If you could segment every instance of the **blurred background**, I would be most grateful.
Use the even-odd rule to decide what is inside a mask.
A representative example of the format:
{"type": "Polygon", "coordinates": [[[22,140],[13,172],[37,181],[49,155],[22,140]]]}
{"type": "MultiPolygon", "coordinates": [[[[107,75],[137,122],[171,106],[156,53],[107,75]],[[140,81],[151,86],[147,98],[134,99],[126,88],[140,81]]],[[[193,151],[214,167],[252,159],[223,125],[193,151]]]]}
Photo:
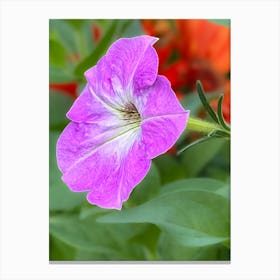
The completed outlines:
{"type": "MultiPolygon", "coordinates": [[[[223,112],[225,120],[230,124],[230,20],[222,20],[178,19],[156,20],[152,19],[138,20],[49,20],[49,87],[50,91],[49,104],[49,149],[50,155],[49,162],[50,250],[50,260],[88,260],[92,261],[121,260],[186,260],[190,261],[201,260],[230,260],[230,245],[221,243],[200,245],[194,244],[183,245],[155,223],[119,223],[112,224],[98,223],[95,218],[114,211],[101,209],[87,203],[84,193],[72,193],[61,180],[61,174],[56,165],[55,148],[58,137],[69,121],[65,115],[86,84],[83,73],[97,62],[115,40],[122,37],[132,37],[144,34],[155,36],[160,39],[155,45],[159,58],[159,74],[165,75],[171,83],[173,89],[184,108],[190,110],[192,117],[208,119],[195,90],[195,84],[198,79],[202,82],[210,103],[215,109],[217,105],[217,97],[224,93],[223,112]]],[[[195,178],[204,178],[203,184],[210,187],[213,182],[226,186],[224,194],[228,201],[227,205],[229,209],[230,161],[230,142],[222,139],[217,139],[205,142],[193,147],[178,156],[178,150],[199,138],[201,135],[186,130],[181,136],[174,147],[154,160],[150,171],[146,177],[133,192],[129,200],[124,204],[124,208],[131,208],[155,198],[164,186],[172,184],[181,184],[195,178]]],[[[211,206],[212,200],[206,196],[205,205],[211,206]]],[[[187,207],[184,211],[199,211],[187,207]]],[[[229,236],[229,216],[227,226],[229,236]]],[[[229,210],[221,208],[221,212],[229,210]]]]}

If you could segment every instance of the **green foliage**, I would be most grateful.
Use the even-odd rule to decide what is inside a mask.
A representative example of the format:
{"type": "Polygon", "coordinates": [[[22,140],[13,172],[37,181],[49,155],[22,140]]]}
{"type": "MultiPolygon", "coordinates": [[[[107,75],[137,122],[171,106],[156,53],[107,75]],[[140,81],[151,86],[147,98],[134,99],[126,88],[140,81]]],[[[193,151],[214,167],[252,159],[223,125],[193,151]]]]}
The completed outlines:
{"type": "Polygon", "coordinates": [[[151,223],[156,225],[183,246],[200,247],[219,243],[228,244],[229,240],[229,199],[217,193],[217,188],[219,188],[219,182],[216,187],[212,180],[206,179],[200,179],[199,183],[195,181],[189,180],[172,183],[165,187],[161,193],[153,199],[145,203],[133,208],[124,210],[120,212],[114,213],[98,218],[97,221],[107,223],[151,223]]]}
{"type": "Polygon", "coordinates": [[[133,259],[136,260],[145,258],[145,248],[143,245],[130,241],[132,237],[139,233],[144,227],[140,225],[123,224],[115,225],[97,224],[93,215],[85,219],[80,219],[78,214],[63,214],[50,217],[50,235],[65,244],[72,247],[76,250],[75,259],[82,260],[129,260],[133,259]]]}
{"type": "Polygon", "coordinates": [[[203,176],[208,177],[215,179],[221,180],[228,183],[230,182],[230,142],[228,141],[223,141],[226,143],[224,143],[219,151],[209,162],[202,170],[202,172],[203,176]]]}
{"type": "Polygon", "coordinates": [[[50,40],[49,44],[50,58],[50,62],[52,65],[59,66],[65,66],[66,60],[66,55],[65,51],[63,47],[59,42],[54,40],[50,40]]]}
{"type": "Polygon", "coordinates": [[[194,177],[198,175],[209,162],[210,160],[214,158],[225,144],[226,140],[213,138],[207,141],[194,146],[183,153],[181,158],[182,162],[182,166],[184,167],[185,173],[187,177],[194,177]]]}
{"type": "Polygon", "coordinates": [[[75,79],[75,78],[71,72],[66,68],[62,68],[52,65],[50,65],[49,74],[49,79],[50,83],[63,83],[76,80],[75,79]]]}
{"type": "Polygon", "coordinates": [[[205,92],[202,85],[200,81],[197,81],[196,85],[198,94],[201,102],[203,105],[206,111],[210,116],[213,120],[214,122],[219,123],[219,121],[217,115],[209,104],[209,103],[206,97],[205,92]]]}
{"type": "Polygon", "coordinates": [[[49,259],[53,261],[70,261],[74,259],[76,255],[76,249],[51,235],[50,238],[50,254],[49,259]]]}
{"type": "MultiPolygon", "coordinates": [[[[184,96],[184,97],[181,102],[182,106],[187,110],[190,110],[192,115],[193,116],[197,116],[200,109],[201,110],[203,108],[203,104],[202,104],[197,92],[193,92],[195,93],[190,93],[184,96]]],[[[218,93],[212,92],[211,93],[207,93],[207,95],[205,95],[206,101],[209,103],[211,101],[215,99],[219,96],[218,93]]]]}
{"type": "Polygon", "coordinates": [[[151,167],[149,172],[143,180],[143,181],[138,184],[138,185],[133,191],[129,199],[130,200],[126,202],[130,208],[131,206],[140,204],[148,200],[156,194],[157,194],[160,189],[161,183],[160,179],[160,175],[158,169],[154,163],[152,163],[151,167]]]}
{"type": "Polygon", "coordinates": [[[230,260],[229,252],[228,248],[222,245],[218,244],[200,247],[192,247],[182,246],[172,239],[166,234],[162,233],[159,239],[156,253],[159,260],[166,261],[184,261],[188,260],[199,261],[225,261],[230,260]]]}
{"type": "Polygon", "coordinates": [[[161,176],[161,183],[163,184],[180,179],[185,177],[184,167],[183,167],[177,159],[172,156],[167,154],[164,154],[154,159],[154,161],[160,172],[161,176]]]}
{"type": "Polygon", "coordinates": [[[61,92],[57,91],[50,91],[49,100],[50,105],[49,118],[49,125],[51,130],[56,130],[61,131],[69,122],[69,121],[66,116],[67,111],[68,111],[73,103],[73,98],[61,92]]]}
{"type": "Polygon", "coordinates": [[[230,129],[229,125],[225,122],[224,117],[222,111],[222,104],[224,96],[222,95],[221,95],[218,101],[218,109],[217,111],[218,117],[220,124],[225,130],[230,131],[230,129]]]}
{"type": "Polygon", "coordinates": [[[51,19],[49,23],[50,27],[50,37],[53,38],[57,39],[66,50],[69,53],[73,53],[78,52],[78,43],[75,37],[75,33],[73,28],[69,23],[69,21],[60,19],[51,19]]]}
{"type": "Polygon", "coordinates": [[[179,180],[168,184],[163,188],[161,189],[160,194],[166,194],[172,192],[182,191],[186,190],[193,191],[191,190],[198,191],[203,191],[208,192],[217,193],[222,189],[226,187],[227,189],[228,187],[224,182],[209,178],[193,178],[189,179],[179,180]]]}

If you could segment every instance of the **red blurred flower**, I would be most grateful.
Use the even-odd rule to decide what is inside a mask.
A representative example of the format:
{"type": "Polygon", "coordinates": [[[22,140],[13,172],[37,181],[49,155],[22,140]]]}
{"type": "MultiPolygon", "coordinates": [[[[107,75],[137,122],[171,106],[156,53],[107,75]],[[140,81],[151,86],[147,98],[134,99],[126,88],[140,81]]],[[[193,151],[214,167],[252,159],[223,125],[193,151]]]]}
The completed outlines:
{"type": "Polygon", "coordinates": [[[188,84],[195,85],[195,81],[200,79],[206,91],[213,91],[223,89],[226,76],[230,70],[230,31],[228,27],[212,23],[206,20],[176,20],[176,25],[179,31],[179,33],[183,35],[178,41],[178,48],[183,60],[188,62],[189,70],[188,68],[187,80],[188,84]]]}
{"type": "Polygon", "coordinates": [[[173,63],[167,67],[160,67],[160,73],[168,78],[172,85],[175,90],[185,85],[186,83],[186,79],[187,71],[188,71],[186,62],[182,60],[180,60],[173,63]]]}
{"type": "Polygon", "coordinates": [[[166,153],[170,155],[176,155],[177,151],[177,148],[174,146],[172,146],[166,153]]]}
{"type": "Polygon", "coordinates": [[[101,31],[100,27],[94,24],[92,27],[92,37],[94,42],[98,42],[101,36],[101,31]]]}
{"type": "Polygon", "coordinates": [[[164,69],[165,67],[170,65],[170,61],[169,61],[172,55],[174,49],[176,45],[176,35],[172,29],[168,21],[166,20],[141,20],[143,28],[146,32],[148,34],[152,36],[158,37],[161,39],[156,43],[155,48],[156,48],[159,59],[159,70],[164,69]]]}
{"type": "Polygon", "coordinates": [[[160,38],[159,42],[155,46],[159,56],[159,73],[166,76],[170,81],[175,92],[181,91],[188,92],[195,90],[195,85],[197,80],[201,81],[206,92],[225,92],[223,107],[223,111],[228,122],[230,118],[230,100],[228,76],[230,69],[230,28],[205,20],[142,20],[142,25],[144,29],[149,35],[156,36],[160,38]]]}
{"type": "Polygon", "coordinates": [[[51,83],[49,87],[50,87],[50,90],[57,90],[67,94],[72,97],[75,98],[78,96],[78,84],[75,82],[70,82],[66,83],[51,83]]]}
{"type": "Polygon", "coordinates": [[[184,93],[181,91],[176,91],[175,93],[177,98],[179,101],[183,99],[184,97],[184,93]]]}
{"type": "Polygon", "coordinates": [[[224,26],[213,23],[206,20],[176,20],[176,24],[179,31],[179,33],[183,35],[178,42],[178,46],[184,58],[192,62],[197,60],[199,61],[203,60],[208,62],[216,71],[223,74],[228,72],[230,68],[230,50],[229,46],[230,40],[230,32],[229,28],[224,26]]]}

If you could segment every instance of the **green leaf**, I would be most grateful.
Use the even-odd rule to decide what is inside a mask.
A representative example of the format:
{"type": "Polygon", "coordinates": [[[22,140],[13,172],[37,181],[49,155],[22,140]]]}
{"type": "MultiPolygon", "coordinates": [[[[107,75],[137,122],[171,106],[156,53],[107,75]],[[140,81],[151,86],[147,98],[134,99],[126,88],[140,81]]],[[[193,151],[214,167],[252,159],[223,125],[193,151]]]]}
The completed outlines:
{"type": "Polygon", "coordinates": [[[216,194],[220,195],[228,199],[230,199],[230,187],[229,183],[227,184],[225,184],[224,187],[221,188],[216,191],[216,194]]]}
{"type": "Polygon", "coordinates": [[[228,245],[229,239],[229,200],[223,196],[219,195],[214,191],[206,190],[201,187],[200,189],[190,188],[181,188],[176,191],[164,192],[153,199],[141,205],[131,209],[127,209],[117,213],[114,213],[98,218],[97,221],[105,223],[151,223],[156,225],[171,236],[177,242],[185,246],[197,247],[206,246],[213,244],[222,243],[228,245]]]}
{"type": "Polygon", "coordinates": [[[201,247],[191,247],[183,246],[172,239],[166,234],[162,233],[159,240],[157,248],[157,252],[158,260],[167,261],[222,261],[230,260],[229,249],[219,244],[201,247]]]}
{"type": "Polygon", "coordinates": [[[81,206],[79,217],[80,220],[86,219],[90,217],[91,216],[97,217],[97,216],[106,214],[111,213],[111,210],[107,209],[101,208],[95,205],[88,204],[82,207],[81,206]]]}
{"type": "Polygon", "coordinates": [[[77,76],[82,76],[85,71],[97,63],[97,62],[106,51],[112,42],[114,38],[114,34],[118,26],[118,21],[114,20],[104,36],[102,38],[95,49],[92,51],[90,55],[89,55],[77,65],[73,73],[77,76]]]}
{"type": "Polygon", "coordinates": [[[189,149],[194,146],[202,143],[207,141],[211,139],[211,136],[210,138],[207,134],[206,136],[200,138],[192,142],[186,146],[180,149],[177,153],[177,155],[179,155],[189,149]]]}
{"type": "Polygon", "coordinates": [[[93,40],[93,36],[92,32],[94,23],[97,27],[96,21],[92,20],[87,20],[83,26],[82,27],[82,31],[81,31],[84,38],[86,51],[87,51],[86,56],[90,54],[95,47],[96,46],[96,42],[93,40]]]}
{"type": "Polygon", "coordinates": [[[50,251],[49,260],[52,261],[69,261],[74,259],[76,255],[76,249],[71,246],[68,245],[54,237],[55,236],[50,235],[50,251]]]}
{"type": "Polygon", "coordinates": [[[226,123],[223,116],[222,107],[223,97],[225,96],[221,95],[218,101],[218,109],[217,107],[218,118],[221,125],[225,130],[230,131],[230,128],[226,123]]]}
{"type": "Polygon", "coordinates": [[[204,168],[202,172],[203,176],[210,177],[214,179],[220,180],[226,182],[224,183],[229,183],[230,181],[230,141],[225,141],[225,143],[222,147],[221,149],[215,157],[211,160],[210,164],[208,164],[206,168],[204,168]]]}
{"type": "Polygon", "coordinates": [[[200,81],[197,81],[196,84],[198,94],[201,101],[205,109],[213,120],[217,123],[219,123],[218,118],[216,114],[213,110],[211,106],[209,104],[206,98],[204,90],[202,85],[200,81]]]}
{"type": "Polygon", "coordinates": [[[154,159],[153,161],[156,165],[160,173],[161,184],[163,184],[180,179],[184,178],[185,177],[185,173],[182,164],[174,157],[167,154],[164,154],[154,159]]]}
{"type": "Polygon", "coordinates": [[[62,175],[57,166],[56,159],[56,146],[57,140],[59,136],[59,132],[55,132],[51,131],[49,137],[50,137],[49,142],[49,201],[49,206],[50,210],[68,210],[73,208],[86,202],[85,193],[77,193],[71,192],[67,186],[66,186],[61,179],[62,175]]]}
{"type": "Polygon", "coordinates": [[[49,82],[52,83],[61,83],[66,82],[75,81],[78,79],[72,75],[70,71],[67,67],[62,68],[52,65],[50,65],[49,72],[49,82]]]}
{"type": "Polygon", "coordinates": [[[87,20],[81,19],[68,19],[66,20],[69,25],[70,25],[78,31],[80,31],[82,28],[84,24],[87,20]]]}
{"type": "Polygon", "coordinates": [[[69,121],[66,116],[66,114],[72,105],[74,101],[75,100],[68,95],[58,91],[50,91],[49,104],[49,108],[50,112],[49,113],[49,121],[50,129],[53,130],[57,130],[61,131],[69,122],[69,121]]]}
{"type": "MultiPolygon", "coordinates": [[[[193,92],[195,93],[189,93],[185,95],[184,96],[184,97],[180,102],[182,105],[186,110],[190,110],[193,117],[197,115],[200,109],[203,108],[203,104],[202,104],[197,92],[193,92]]],[[[219,96],[219,94],[215,92],[209,92],[205,97],[207,101],[208,102],[209,102],[215,99],[219,96]]]]}
{"type": "Polygon", "coordinates": [[[120,20],[121,27],[120,29],[119,36],[124,37],[133,37],[138,36],[143,34],[143,31],[139,20],[135,19],[134,20],[128,19],[130,20],[120,20]]]}
{"type": "Polygon", "coordinates": [[[136,187],[133,191],[129,199],[126,203],[126,205],[130,207],[133,205],[137,205],[142,203],[146,201],[158,193],[161,185],[160,179],[160,175],[158,169],[154,163],[152,163],[151,167],[149,172],[140,184],[136,186],[136,187]]]}
{"type": "Polygon", "coordinates": [[[114,239],[107,232],[107,236],[105,240],[105,247],[102,241],[104,238],[104,230],[99,230],[103,227],[96,227],[93,218],[91,222],[88,218],[87,222],[80,221],[77,215],[59,215],[50,217],[50,230],[51,234],[68,245],[78,249],[87,250],[92,250],[101,252],[106,253],[112,253],[115,251],[109,247],[113,247],[114,242],[113,241],[114,239]],[[98,240],[100,237],[100,243],[98,240]],[[107,246],[109,244],[112,246],[107,246]]]}
{"type": "Polygon", "coordinates": [[[67,52],[67,53],[74,54],[72,53],[77,53],[79,49],[75,36],[75,28],[68,23],[67,20],[59,19],[52,19],[49,21],[50,29],[50,33],[52,34],[52,38],[56,38],[63,46],[67,52]]]}
{"type": "Polygon", "coordinates": [[[50,229],[51,235],[60,240],[64,243],[75,248],[79,253],[76,255],[75,260],[133,260],[144,259],[144,247],[141,245],[137,245],[129,240],[143,230],[143,226],[139,225],[123,225],[125,224],[117,225],[109,225],[96,223],[94,217],[90,217],[82,220],[79,218],[79,214],[64,214],[50,217],[50,229]]]}
{"type": "Polygon", "coordinates": [[[59,42],[54,40],[50,40],[49,43],[50,60],[50,64],[57,66],[65,66],[66,62],[66,55],[65,51],[63,47],[59,42]]]}
{"type": "Polygon", "coordinates": [[[190,178],[192,179],[187,179],[181,180],[167,184],[164,188],[161,189],[160,194],[166,194],[172,192],[182,191],[187,190],[191,191],[193,190],[200,191],[204,191],[213,193],[217,193],[220,189],[223,189],[226,185],[224,182],[210,178],[190,178]]]}
{"type": "Polygon", "coordinates": [[[185,173],[187,177],[194,177],[198,175],[207,165],[219,152],[223,146],[227,141],[221,138],[212,138],[207,141],[194,146],[190,149],[186,150],[181,156],[182,164],[184,167],[185,173]]]}
{"type": "MultiPolygon", "coordinates": [[[[77,43],[78,48],[78,52],[81,59],[82,60],[90,54],[95,46],[95,41],[94,43],[92,32],[92,25],[94,21],[90,20],[72,20],[68,23],[72,25],[73,25],[75,29],[75,39],[77,43]]],[[[75,65],[74,69],[77,66],[75,65]]]]}
{"type": "Polygon", "coordinates": [[[231,20],[229,19],[208,19],[209,21],[217,24],[225,26],[230,27],[230,24],[231,20]]]}
{"type": "Polygon", "coordinates": [[[119,250],[115,250],[110,253],[106,252],[92,250],[82,249],[78,249],[74,260],[77,261],[142,261],[147,260],[146,257],[147,254],[145,246],[144,246],[140,244],[132,243],[128,243],[128,245],[126,246],[122,246],[119,250]]]}
{"type": "Polygon", "coordinates": [[[156,226],[152,224],[146,224],[145,230],[144,230],[130,240],[138,244],[142,244],[145,248],[145,255],[147,260],[149,260],[153,261],[158,260],[156,254],[157,244],[160,233],[160,229],[156,226]]]}

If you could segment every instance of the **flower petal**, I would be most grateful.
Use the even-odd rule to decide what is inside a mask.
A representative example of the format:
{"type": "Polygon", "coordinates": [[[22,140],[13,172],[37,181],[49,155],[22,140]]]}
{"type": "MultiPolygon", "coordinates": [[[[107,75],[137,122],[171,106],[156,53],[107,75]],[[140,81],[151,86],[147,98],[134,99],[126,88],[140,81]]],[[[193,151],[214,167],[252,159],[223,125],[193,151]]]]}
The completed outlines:
{"type": "Polygon", "coordinates": [[[57,142],[57,150],[56,148],[57,156],[57,161],[59,169],[64,173],[69,171],[79,160],[84,158],[90,151],[106,142],[106,140],[114,136],[111,130],[105,127],[101,127],[97,124],[93,124],[77,123],[71,122],[64,130],[60,136],[57,142]]]}
{"type": "Polygon", "coordinates": [[[127,200],[132,190],[144,177],[147,173],[150,167],[150,160],[146,158],[145,147],[140,141],[140,127],[135,127],[103,130],[105,129],[96,124],[70,123],[63,132],[57,143],[57,155],[58,165],[63,174],[62,180],[69,186],[72,191],[91,191],[88,195],[89,202],[104,208],[111,208],[120,209],[123,201],[127,200]]]}
{"type": "Polygon", "coordinates": [[[102,99],[98,98],[91,87],[87,84],[86,86],[78,98],[77,98],[67,114],[67,117],[71,120],[77,122],[95,123],[99,123],[106,120],[111,122],[117,118],[114,112],[115,112],[114,108],[110,107],[110,104],[105,103],[102,99]]]}
{"type": "Polygon", "coordinates": [[[137,105],[143,120],[141,125],[143,142],[146,146],[146,151],[149,158],[153,158],[163,153],[164,153],[172,147],[183,131],[186,127],[187,120],[189,115],[189,111],[185,111],[177,99],[175,94],[171,89],[169,81],[164,76],[159,76],[152,87],[150,87],[146,93],[146,99],[137,100],[138,104],[137,105]]]}
{"type": "Polygon", "coordinates": [[[140,142],[136,142],[133,146],[130,151],[119,163],[112,158],[109,162],[107,158],[104,159],[103,173],[100,177],[100,179],[98,182],[98,188],[94,188],[87,196],[88,201],[92,204],[95,204],[103,208],[107,208],[122,209],[122,203],[128,199],[130,194],[137,184],[141,182],[148,172],[150,168],[151,164],[151,160],[146,158],[144,147],[140,142]],[[104,181],[104,177],[106,178],[104,181]]]}
{"type": "Polygon", "coordinates": [[[96,93],[105,100],[112,103],[112,97],[118,105],[130,101],[133,92],[137,92],[142,88],[152,85],[156,79],[158,68],[158,57],[155,50],[151,45],[158,39],[154,37],[144,35],[133,38],[123,38],[116,41],[109,49],[105,56],[99,60],[97,66],[92,68],[85,72],[86,79],[93,87],[96,93]]]}
{"type": "Polygon", "coordinates": [[[172,115],[168,115],[163,117],[146,119],[142,124],[143,142],[146,147],[146,151],[148,158],[152,159],[163,153],[167,152],[175,143],[185,128],[186,126],[186,120],[188,116],[187,112],[184,114],[172,115]]]}
{"type": "Polygon", "coordinates": [[[143,94],[146,97],[137,100],[138,108],[140,113],[143,118],[166,115],[182,114],[186,114],[186,110],[182,106],[178,100],[174,92],[171,87],[170,83],[167,78],[159,74],[154,84],[143,94]],[[139,101],[142,103],[140,105],[139,101]]]}

